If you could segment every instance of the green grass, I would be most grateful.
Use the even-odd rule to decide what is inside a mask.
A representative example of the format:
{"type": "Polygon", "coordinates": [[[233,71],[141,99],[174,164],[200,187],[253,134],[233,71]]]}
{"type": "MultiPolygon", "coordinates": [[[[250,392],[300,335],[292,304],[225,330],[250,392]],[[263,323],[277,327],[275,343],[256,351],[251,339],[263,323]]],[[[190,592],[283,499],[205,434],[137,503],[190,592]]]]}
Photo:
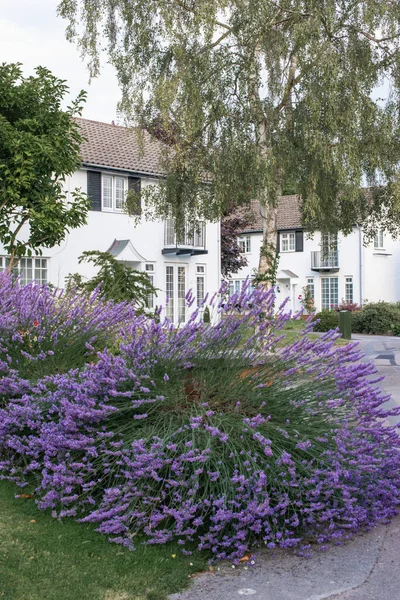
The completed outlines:
{"type": "Polygon", "coordinates": [[[68,520],[59,522],[46,513],[38,510],[33,499],[16,499],[15,495],[25,491],[7,482],[0,481],[0,600],[160,600],[186,586],[194,572],[206,569],[206,557],[197,553],[190,557],[184,557],[175,543],[162,546],[138,546],[135,552],[108,542],[106,537],[95,532],[94,527],[68,520]]]}
{"type": "Polygon", "coordinates": [[[308,324],[302,319],[291,319],[286,322],[284,327],[283,330],[285,331],[289,330],[300,331],[308,324]]]}
{"type": "MultiPolygon", "coordinates": [[[[294,342],[298,338],[299,334],[299,330],[290,331],[284,329],[282,332],[286,336],[275,345],[278,347],[282,347],[287,346],[294,342]]],[[[349,340],[340,338],[335,341],[335,346],[346,346],[349,342],[349,340]]],[[[310,340],[314,340],[322,337],[316,333],[309,333],[307,336],[310,340]]]]}

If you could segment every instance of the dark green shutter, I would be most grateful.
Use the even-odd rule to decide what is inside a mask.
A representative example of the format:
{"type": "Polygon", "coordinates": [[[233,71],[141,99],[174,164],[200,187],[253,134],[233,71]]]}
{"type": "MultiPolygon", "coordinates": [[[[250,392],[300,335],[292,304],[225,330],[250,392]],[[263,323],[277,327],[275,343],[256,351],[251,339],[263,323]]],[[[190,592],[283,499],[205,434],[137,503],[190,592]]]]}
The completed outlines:
{"type": "Polygon", "coordinates": [[[304,244],[304,240],[303,231],[296,231],[295,234],[295,246],[296,252],[303,252],[304,244]]]}
{"type": "Polygon", "coordinates": [[[91,201],[91,210],[97,211],[101,211],[101,173],[97,171],[87,171],[87,194],[91,201]]]}
{"type": "Polygon", "coordinates": [[[140,215],[142,211],[141,202],[141,178],[129,177],[128,180],[128,190],[130,193],[131,189],[134,193],[133,198],[128,201],[128,213],[132,215],[140,215]]]}
{"type": "Polygon", "coordinates": [[[281,235],[278,231],[277,236],[277,253],[281,252],[280,251],[280,239],[281,235]]]}

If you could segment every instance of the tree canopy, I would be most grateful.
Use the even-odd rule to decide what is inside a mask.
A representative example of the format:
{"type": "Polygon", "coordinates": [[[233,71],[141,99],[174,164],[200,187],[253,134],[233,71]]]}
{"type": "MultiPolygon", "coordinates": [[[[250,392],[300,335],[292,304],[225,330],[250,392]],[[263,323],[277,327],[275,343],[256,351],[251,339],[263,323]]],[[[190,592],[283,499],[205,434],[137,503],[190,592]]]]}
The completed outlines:
{"type": "Polygon", "coordinates": [[[131,123],[153,130],[169,143],[170,151],[164,154],[169,174],[154,200],[159,210],[166,212],[171,206],[175,216],[218,218],[234,198],[237,205],[246,205],[255,197],[268,207],[274,207],[285,180],[296,181],[303,200],[303,221],[311,228],[349,232],[355,222],[364,224],[372,234],[378,218],[391,232],[397,232],[400,222],[399,161],[400,156],[399,115],[400,63],[400,3],[392,0],[129,0],[60,0],[58,13],[68,21],[67,37],[76,39],[93,76],[100,70],[100,52],[108,43],[108,58],[115,67],[122,90],[121,109],[131,123]],[[390,94],[385,103],[374,99],[374,91],[383,81],[390,82],[390,94]],[[366,184],[373,192],[368,202],[360,189],[366,184]]]}
{"type": "Polygon", "coordinates": [[[78,126],[72,116],[80,114],[85,97],[84,91],[64,110],[61,105],[68,90],[66,82],[53,76],[49,70],[43,67],[37,67],[35,75],[25,78],[22,73],[21,64],[0,64],[0,241],[11,258],[9,266],[10,270],[18,257],[40,253],[42,247],[50,247],[60,243],[71,229],[85,224],[89,205],[88,197],[77,188],[68,194],[64,189],[65,178],[73,173],[80,165],[80,145],[82,140],[78,126]]]}

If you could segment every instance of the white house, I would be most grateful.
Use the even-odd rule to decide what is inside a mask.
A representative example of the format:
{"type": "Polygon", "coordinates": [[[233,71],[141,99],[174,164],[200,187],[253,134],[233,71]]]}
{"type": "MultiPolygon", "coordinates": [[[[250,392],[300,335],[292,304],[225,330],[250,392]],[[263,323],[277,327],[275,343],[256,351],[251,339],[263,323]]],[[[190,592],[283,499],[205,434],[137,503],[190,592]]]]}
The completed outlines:
{"type": "MultiPolygon", "coordinates": [[[[68,274],[78,272],[89,278],[95,274],[95,268],[90,264],[79,264],[78,259],[84,250],[109,251],[119,260],[138,270],[147,272],[158,291],[154,298],[149,298],[150,308],[160,304],[165,305],[167,295],[169,299],[167,314],[176,323],[185,321],[188,315],[185,305],[185,295],[192,288],[198,306],[208,292],[212,294],[219,289],[221,280],[220,269],[220,223],[203,223],[197,232],[185,235],[185,239],[177,239],[172,218],[165,221],[145,221],[144,216],[136,226],[134,220],[122,209],[126,190],[133,188],[138,191],[151,184],[157,183],[165,174],[159,164],[163,145],[145,133],[144,147],[140,148],[135,133],[126,128],[84,119],[78,119],[85,140],[81,147],[82,167],[65,182],[68,193],[77,188],[88,194],[92,202],[87,225],[70,232],[64,242],[59,246],[43,250],[42,256],[21,259],[18,266],[24,282],[37,281],[43,283],[47,282],[62,288],[68,274]]],[[[7,261],[4,250],[0,244],[0,271],[5,269],[7,261]]],[[[22,229],[21,240],[25,236],[22,229]]]]}
{"type": "MultiPolygon", "coordinates": [[[[354,227],[352,233],[346,236],[340,233],[336,235],[322,234],[319,230],[310,237],[300,223],[300,196],[285,196],[280,198],[277,219],[279,260],[277,278],[277,304],[289,297],[287,308],[295,311],[301,308],[302,287],[308,286],[313,295],[316,310],[328,309],[344,301],[362,304],[381,300],[392,302],[400,300],[400,240],[394,240],[382,230],[377,231],[373,242],[364,247],[364,236],[360,227],[354,227]]],[[[238,242],[248,260],[248,265],[232,276],[230,283],[231,290],[239,289],[246,277],[250,276],[257,270],[262,242],[262,223],[259,204],[253,201],[252,209],[255,215],[255,222],[251,229],[244,231],[238,242]]]]}

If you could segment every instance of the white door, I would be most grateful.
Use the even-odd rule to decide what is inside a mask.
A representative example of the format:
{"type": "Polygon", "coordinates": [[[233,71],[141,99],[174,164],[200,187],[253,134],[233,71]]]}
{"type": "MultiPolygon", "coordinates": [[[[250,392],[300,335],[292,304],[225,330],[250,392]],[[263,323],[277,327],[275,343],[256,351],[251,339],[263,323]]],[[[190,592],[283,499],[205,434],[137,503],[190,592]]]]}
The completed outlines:
{"type": "Polygon", "coordinates": [[[168,303],[166,307],[166,316],[176,324],[183,323],[186,321],[186,303],[187,267],[186,265],[169,264],[165,266],[166,285],[165,286],[168,303]]]}

